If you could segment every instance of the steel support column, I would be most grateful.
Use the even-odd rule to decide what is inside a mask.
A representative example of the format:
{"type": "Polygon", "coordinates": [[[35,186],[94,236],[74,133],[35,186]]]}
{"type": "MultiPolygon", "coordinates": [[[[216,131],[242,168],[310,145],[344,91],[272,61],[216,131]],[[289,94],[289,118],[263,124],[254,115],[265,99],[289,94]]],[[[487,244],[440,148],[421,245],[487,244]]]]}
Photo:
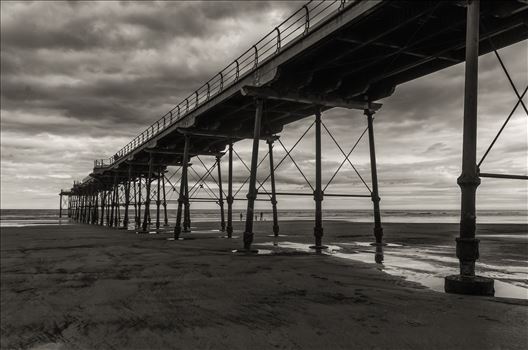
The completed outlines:
{"type": "Polygon", "coordinates": [[[62,192],[59,196],[60,198],[59,213],[59,218],[62,218],[62,192]]]}
{"type": "Polygon", "coordinates": [[[160,215],[161,197],[160,191],[161,189],[161,177],[160,179],[161,174],[161,170],[159,167],[158,169],[157,184],[156,211],[156,229],[158,229],[159,231],[160,225],[160,215]]]}
{"type": "Polygon", "coordinates": [[[189,180],[188,173],[185,180],[184,197],[184,209],[183,228],[183,232],[190,232],[191,230],[190,210],[189,189],[189,183],[188,178],[189,180]]]}
{"type": "Polygon", "coordinates": [[[68,201],[67,214],[68,218],[71,218],[72,216],[72,211],[71,213],[72,207],[72,197],[70,193],[68,196],[68,201]]]}
{"type": "Polygon", "coordinates": [[[118,181],[115,187],[115,210],[114,227],[118,227],[119,226],[120,216],[120,211],[119,192],[119,183],[118,181]]]}
{"type": "Polygon", "coordinates": [[[278,236],[279,232],[277,206],[275,182],[274,171],[273,148],[274,139],[270,138],[267,140],[269,152],[270,170],[271,194],[272,213],[273,217],[273,228],[274,236],[278,236]]]}
{"type": "Polygon", "coordinates": [[[468,2],[467,11],[466,38],[465,77],[464,106],[463,136],[462,171],[457,181],[461,189],[461,210],[460,235],[456,240],[456,253],[460,263],[460,274],[446,277],[445,284],[446,292],[466,294],[494,295],[494,281],[489,278],[480,277],[475,275],[475,263],[479,256],[479,240],[475,238],[476,226],[476,191],[480,181],[478,173],[476,157],[477,139],[477,109],[478,87],[478,65],[480,6],[480,0],[473,0],[468,2]]]}
{"type": "Polygon", "coordinates": [[[163,171],[162,180],[163,198],[163,202],[164,220],[164,226],[168,226],[167,204],[166,199],[166,195],[165,178],[165,174],[163,171]]]}
{"type": "Polygon", "coordinates": [[[224,209],[224,201],[222,185],[221,163],[221,157],[217,154],[216,159],[218,174],[219,197],[218,203],[220,208],[221,228],[221,232],[225,232],[226,226],[225,222],[224,209]]]}
{"type": "Polygon", "coordinates": [[[127,229],[128,227],[129,219],[129,215],[130,195],[130,188],[132,173],[132,167],[133,166],[129,165],[128,170],[128,176],[126,180],[125,181],[125,207],[124,211],[123,228],[127,229]]]}
{"type": "Polygon", "coordinates": [[[140,217],[141,187],[141,176],[139,173],[137,183],[136,185],[136,180],[134,179],[135,200],[135,223],[136,229],[138,229],[139,231],[140,225],[140,217]]]}
{"type": "Polygon", "coordinates": [[[228,238],[231,238],[233,233],[232,216],[233,212],[232,210],[233,198],[233,194],[232,190],[233,190],[232,184],[233,180],[233,145],[230,141],[228,151],[228,183],[227,206],[227,225],[226,229],[228,238]]]}
{"type": "Polygon", "coordinates": [[[263,99],[257,97],[256,102],[256,108],[254,124],[254,128],[252,152],[249,186],[247,197],[247,207],[245,229],[243,236],[244,249],[248,251],[250,250],[253,239],[253,227],[254,203],[257,196],[256,183],[257,174],[258,156],[259,145],[263,107],[263,99]]]}
{"type": "Polygon", "coordinates": [[[315,178],[315,188],[314,192],[315,208],[315,225],[314,229],[315,245],[311,248],[320,249],[325,248],[322,244],[323,229],[322,218],[322,203],[324,196],[322,189],[322,167],[321,160],[322,156],[321,147],[321,108],[317,107],[315,114],[315,178]]]}
{"type": "Polygon", "coordinates": [[[178,201],[177,213],[176,222],[174,230],[174,239],[178,240],[181,233],[182,213],[182,207],[185,201],[185,187],[187,180],[187,170],[189,158],[189,148],[190,138],[187,134],[184,137],[185,142],[184,145],[184,149],[182,163],[182,172],[180,185],[180,189],[178,201]]]}
{"type": "Polygon", "coordinates": [[[93,216],[91,222],[91,224],[96,224],[98,216],[99,204],[97,193],[98,192],[94,189],[92,196],[94,205],[93,206],[93,216]]]}
{"type": "Polygon", "coordinates": [[[371,174],[372,184],[371,199],[373,203],[374,225],[374,230],[375,244],[383,244],[383,229],[381,223],[381,219],[380,208],[379,204],[380,200],[378,186],[377,169],[375,147],[374,133],[373,124],[373,118],[374,110],[370,109],[365,109],[364,113],[367,117],[368,126],[369,146],[370,156],[371,174]]]}
{"type": "Polygon", "coordinates": [[[91,223],[90,222],[92,211],[92,198],[91,189],[87,189],[86,200],[87,198],[87,205],[85,223],[87,224],[91,223]]]}
{"type": "Polygon", "coordinates": [[[114,181],[113,186],[111,192],[111,205],[110,216],[108,224],[109,227],[112,227],[114,224],[114,220],[115,200],[115,189],[117,181],[117,174],[115,174],[114,177],[114,181]]]}
{"type": "Polygon", "coordinates": [[[142,227],[142,231],[145,232],[147,231],[147,227],[149,222],[150,212],[150,203],[152,175],[153,167],[153,162],[154,158],[152,154],[153,153],[149,153],[149,158],[148,175],[145,182],[146,190],[145,200],[144,217],[142,227]]]}
{"type": "Polygon", "coordinates": [[[113,191],[112,190],[108,190],[107,193],[107,201],[106,220],[106,225],[109,226],[110,226],[110,218],[111,218],[113,214],[111,214],[112,208],[113,195],[113,191]],[[110,206],[110,208],[107,207],[110,206]]]}
{"type": "Polygon", "coordinates": [[[103,189],[101,193],[101,212],[100,223],[99,223],[102,227],[104,224],[105,213],[106,199],[106,190],[103,189]]]}

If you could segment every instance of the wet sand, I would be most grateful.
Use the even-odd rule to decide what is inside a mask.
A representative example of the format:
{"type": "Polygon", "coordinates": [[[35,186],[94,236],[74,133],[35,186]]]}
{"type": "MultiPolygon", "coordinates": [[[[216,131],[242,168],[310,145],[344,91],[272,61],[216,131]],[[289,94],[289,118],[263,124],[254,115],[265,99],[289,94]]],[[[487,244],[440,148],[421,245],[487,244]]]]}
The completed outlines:
{"type": "MultiPolygon", "coordinates": [[[[265,254],[250,256],[233,254],[231,250],[241,247],[241,239],[221,239],[215,223],[192,224],[196,229],[182,241],[168,241],[169,233],[137,235],[133,232],[86,225],[72,225],[1,228],[1,348],[9,349],[322,349],[528,349],[528,301],[522,299],[452,295],[439,292],[400,276],[392,270],[402,258],[420,260],[431,264],[406,267],[408,271],[423,273],[424,266],[454,268],[454,239],[458,232],[458,225],[440,224],[385,224],[386,241],[393,244],[384,249],[384,264],[374,264],[374,249],[369,246],[371,225],[341,222],[325,222],[324,242],[332,246],[326,254],[304,253],[304,246],[312,242],[312,223],[307,221],[281,222],[281,236],[274,246],[269,222],[256,222],[255,246],[265,254]],[[424,252],[436,258],[427,260],[424,252]]],[[[487,273],[504,273],[497,278],[517,287],[524,287],[527,250],[526,225],[479,225],[481,244],[481,264],[485,265],[487,273]],[[512,266],[521,270],[516,274],[508,274],[512,266]]],[[[237,221],[235,234],[240,235],[241,224],[237,221]]]]}

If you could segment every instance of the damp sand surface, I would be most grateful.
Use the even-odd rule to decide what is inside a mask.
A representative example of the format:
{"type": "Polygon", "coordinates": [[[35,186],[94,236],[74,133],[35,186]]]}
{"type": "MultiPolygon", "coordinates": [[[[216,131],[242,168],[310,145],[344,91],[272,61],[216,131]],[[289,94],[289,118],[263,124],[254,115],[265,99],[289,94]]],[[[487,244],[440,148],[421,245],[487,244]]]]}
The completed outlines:
{"type": "Polygon", "coordinates": [[[330,248],[317,255],[307,248],[312,242],[313,223],[308,221],[281,222],[281,236],[276,239],[268,236],[271,231],[271,222],[256,222],[254,247],[262,254],[248,255],[231,252],[241,246],[241,222],[235,222],[235,239],[225,239],[215,223],[193,223],[194,233],[184,234],[185,240],[169,240],[170,230],[140,236],[134,232],[79,224],[55,226],[5,227],[1,229],[1,349],[426,349],[528,349],[528,302],[523,294],[527,287],[528,230],[526,225],[479,225],[478,232],[481,239],[479,269],[484,275],[494,276],[503,288],[498,297],[478,297],[444,294],[438,284],[443,274],[455,271],[454,240],[458,233],[457,224],[385,224],[385,237],[388,244],[381,252],[370,246],[372,228],[370,224],[326,221],[324,241],[330,248]]]}

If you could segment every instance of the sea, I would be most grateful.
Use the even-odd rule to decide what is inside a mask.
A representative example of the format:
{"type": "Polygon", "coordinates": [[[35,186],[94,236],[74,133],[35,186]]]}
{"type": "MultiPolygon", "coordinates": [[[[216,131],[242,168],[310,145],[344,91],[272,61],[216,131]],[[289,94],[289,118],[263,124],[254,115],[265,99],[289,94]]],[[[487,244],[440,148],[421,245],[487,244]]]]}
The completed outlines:
{"type": "MultiPolygon", "coordinates": [[[[68,224],[67,212],[63,210],[63,217],[59,219],[59,210],[53,209],[0,209],[0,227],[19,227],[47,225],[68,224]]],[[[393,223],[458,223],[460,219],[460,212],[456,210],[381,210],[382,222],[393,223]]],[[[477,215],[477,223],[516,224],[528,224],[528,210],[478,210],[477,215]]],[[[323,210],[323,219],[351,222],[373,222],[373,214],[371,210],[330,210],[323,210]]],[[[220,220],[220,210],[200,209],[191,209],[191,218],[192,222],[212,222],[220,220]]],[[[313,210],[292,210],[278,210],[279,220],[313,220],[314,216],[313,210]]],[[[256,210],[256,219],[266,221],[272,220],[271,210],[256,210]]],[[[245,217],[245,210],[233,210],[233,220],[238,221],[245,217]]],[[[175,221],[176,209],[168,209],[168,217],[170,222],[175,221]]],[[[155,211],[153,209],[150,214],[154,215],[155,211]]],[[[132,210],[130,215],[134,216],[132,210]]]]}

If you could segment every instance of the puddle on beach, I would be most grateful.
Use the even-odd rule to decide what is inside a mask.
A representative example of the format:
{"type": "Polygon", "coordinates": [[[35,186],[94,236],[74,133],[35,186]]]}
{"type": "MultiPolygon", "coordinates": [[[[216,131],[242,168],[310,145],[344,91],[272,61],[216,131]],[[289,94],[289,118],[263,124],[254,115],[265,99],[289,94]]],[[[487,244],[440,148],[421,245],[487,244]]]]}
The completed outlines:
{"type": "MultiPolygon", "coordinates": [[[[441,254],[452,254],[453,247],[445,246],[417,247],[410,247],[390,243],[383,247],[373,246],[368,242],[352,242],[348,243],[334,243],[329,245],[320,253],[338,258],[376,264],[377,268],[389,274],[401,277],[429,288],[438,292],[444,292],[444,277],[453,274],[458,274],[458,259],[441,254]]],[[[503,266],[479,263],[478,267],[480,275],[495,279],[495,297],[528,299],[528,266],[510,265],[503,266]]],[[[314,252],[309,244],[290,242],[279,242],[275,241],[258,244],[266,247],[271,246],[273,250],[269,255],[287,251],[314,252]]]]}

